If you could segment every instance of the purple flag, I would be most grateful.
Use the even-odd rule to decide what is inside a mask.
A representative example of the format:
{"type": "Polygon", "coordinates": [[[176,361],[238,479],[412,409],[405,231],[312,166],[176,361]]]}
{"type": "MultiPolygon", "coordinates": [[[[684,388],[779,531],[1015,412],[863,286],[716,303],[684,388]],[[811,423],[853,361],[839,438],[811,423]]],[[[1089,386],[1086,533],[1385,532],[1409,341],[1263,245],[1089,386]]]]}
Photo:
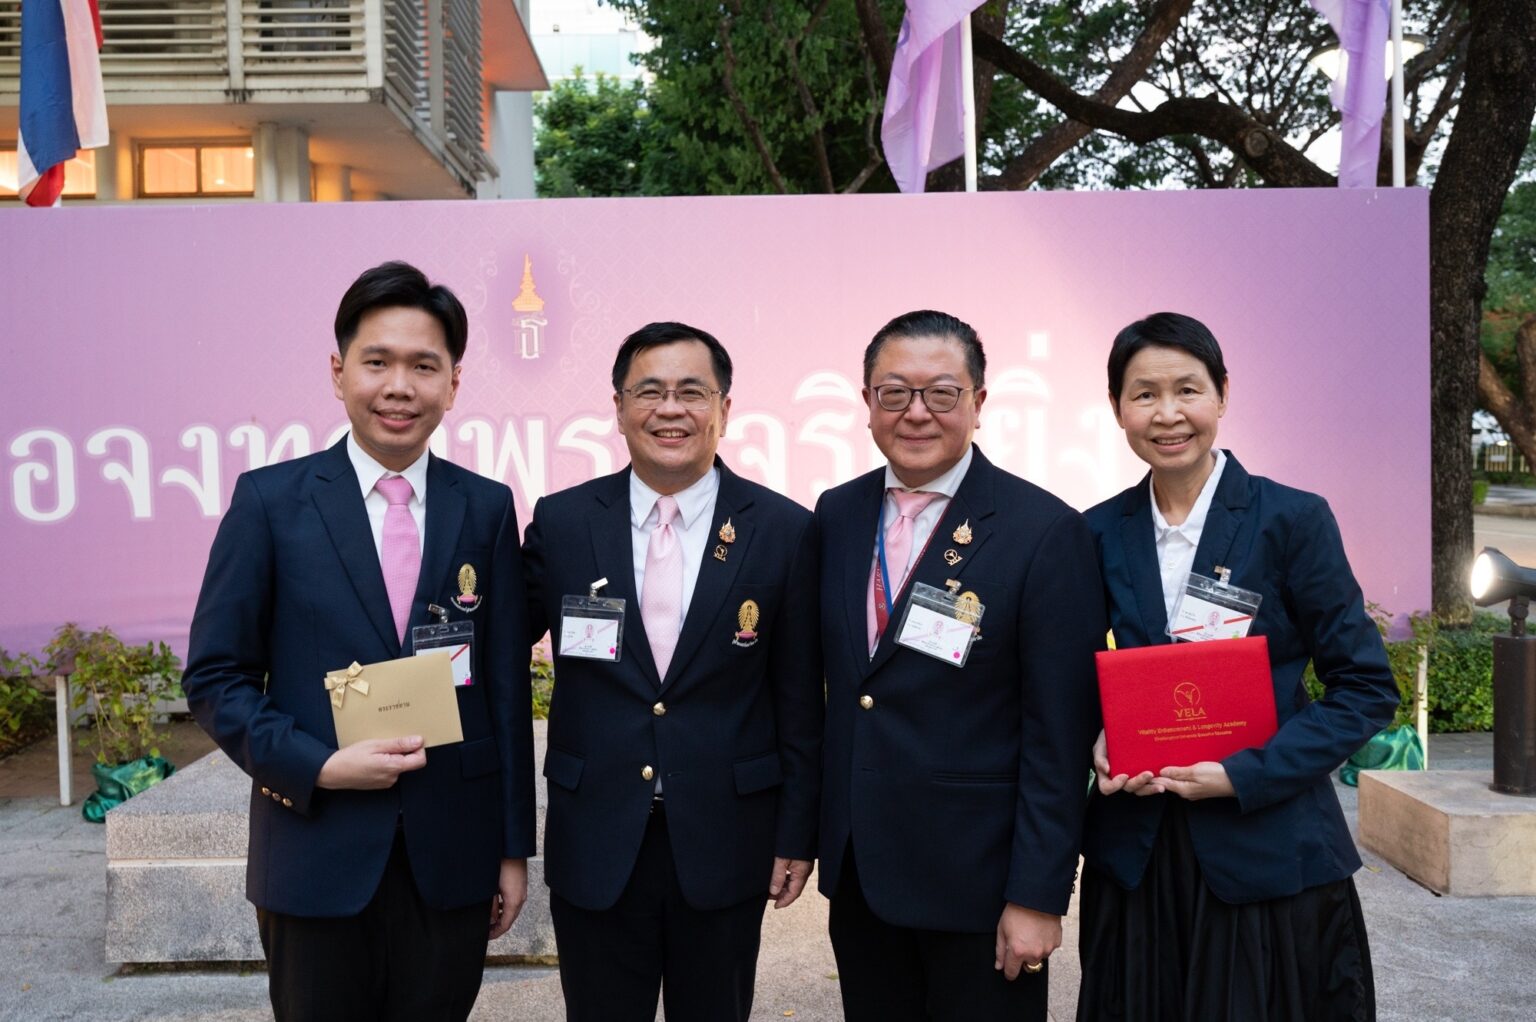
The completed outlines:
{"type": "Polygon", "coordinates": [[[960,157],[964,151],[963,124],[963,83],[961,77],[961,22],[985,0],[909,0],[893,58],[882,123],[882,145],[887,162],[902,193],[923,192],[927,172],[960,157]]]}
{"type": "Polygon", "coordinates": [[[1389,0],[1310,0],[1311,5],[1326,18],[1338,38],[1345,57],[1332,87],[1332,106],[1341,113],[1341,145],[1338,181],[1339,187],[1376,187],[1380,147],[1380,134],[1387,88],[1385,73],[1385,51],[1390,17],[1389,0]]]}

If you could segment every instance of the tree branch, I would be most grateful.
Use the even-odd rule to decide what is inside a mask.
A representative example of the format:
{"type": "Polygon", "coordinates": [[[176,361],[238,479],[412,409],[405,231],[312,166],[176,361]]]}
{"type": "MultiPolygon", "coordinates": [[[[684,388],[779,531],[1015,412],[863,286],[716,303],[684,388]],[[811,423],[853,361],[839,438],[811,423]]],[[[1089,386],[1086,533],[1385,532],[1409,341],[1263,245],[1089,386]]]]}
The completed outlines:
{"type": "Polygon", "coordinates": [[[1270,185],[1300,187],[1332,186],[1336,178],[1322,170],[1275,133],[1242,111],[1217,100],[1204,98],[1171,98],[1147,113],[1130,112],[1079,94],[1061,80],[988,33],[975,33],[976,53],[1015,78],[1071,118],[1095,129],[1108,131],[1142,144],[1179,134],[1195,134],[1223,144],[1270,185]]]}
{"type": "Polygon", "coordinates": [[[754,146],[774,187],[779,194],[787,194],[788,189],[768,147],[760,126],[756,119],[751,116],[740,93],[735,84],[734,75],[739,63],[731,43],[730,32],[733,18],[729,12],[723,12],[718,25],[718,34],[724,56],[722,82],[732,106],[754,146]]]}
{"type": "MultiPolygon", "coordinates": [[[[1146,71],[1158,52],[1192,5],[1193,0],[1162,0],[1149,16],[1146,24],[1136,40],[1091,97],[1098,102],[1113,105],[1125,96],[1146,71]]],[[[1054,161],[1084,138],[1093,129],[1080,121],[1068,120],[1049,129],[1009,162],[999,177],[1000,186],[1007,189],[1024,189],[1034,183],[1054,161]]]]}
{"type": "Polygon", "coordinates": [[[764,22],[778,35],[787,55],[789,70],[803,109],[812,128],[811,135],[812,149],[823,191],[829,194],[836,193],[836,188],[827,151],[821,115],[804,77],[798,55],[799,45],[814,28],[825,12],[830,0],[821,0],[813,12],[804,30],[792,38],[782,31],[776,21],[771,4],[765,7],[763,13],[764,22]]]}
{"type": "Polygon", "coordinates": [[[855,0],[855,9],[869,53],[874,62],[877,80],[883,82],[888,81],[890,77],[894,51],[888,30],[875,0],[855,0]]]}

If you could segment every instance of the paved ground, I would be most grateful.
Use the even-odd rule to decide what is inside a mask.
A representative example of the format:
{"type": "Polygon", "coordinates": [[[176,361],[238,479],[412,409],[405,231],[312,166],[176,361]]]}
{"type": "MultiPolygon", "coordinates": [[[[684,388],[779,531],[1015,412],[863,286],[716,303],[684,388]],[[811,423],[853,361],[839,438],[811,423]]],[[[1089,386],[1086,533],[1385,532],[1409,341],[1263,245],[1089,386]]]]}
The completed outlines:
{"type": "MultiPolygon", "coordinates": [[[[1499,516],[1481,513],[1474,516],[1474,547],[1479,550],[1484,546],[1494,546],[1520,565],[1536,565],[1536,518],[1499,516]]],[[[1536,511],[1536,490],[1515,490],[1515,493],[1532,495],[1524,506],[1536,511]]]]}
{"type": "MultiPolygon", "coordinates": [[[[37,765],[15,757],[0,763],[0,782],[30,771],[32,789],[0,800],[0,1020],[233,1020],[267,1019],[264,972],[234,968],[125,971],[103,960],[104,828],[84,823],[77,807],[58,807],[50,775],[37,776],[37,765]]],[[[1369,925],[1383,1022],[1527,1022],[1536,999],[1536,898],[1462,899],[1436,897],[1368,853],[1357,882],[1369,925]]],[[[825,937],[826,903],[818,894],[766,918],[754,1020],[794,1018],[803,1022],[835,1022],[840,1019],[834,961],[825,937]]],[[[502,966],[489,968],[474,1019],[552,1022],[563,1018],[557,975],[549,968],[502,966]]],[[[1489,769],[1491,748],[1489,736],[1436,736],[1431,743],[1431,764],[1438,769],[1489,769]]],[[[1064,948],[1052,958],[1053,1017],[1072,1019],[1077,979],[1075,909],[1064,948]]],[[[1350,819],[1355,814],[1355,790],[1339,788],[1350,819]]],[[[21,756],[53,756],[46,744],[21,756]]],[[[183,748],[194,749],[197,739],[182,735],[183,748]]]]}

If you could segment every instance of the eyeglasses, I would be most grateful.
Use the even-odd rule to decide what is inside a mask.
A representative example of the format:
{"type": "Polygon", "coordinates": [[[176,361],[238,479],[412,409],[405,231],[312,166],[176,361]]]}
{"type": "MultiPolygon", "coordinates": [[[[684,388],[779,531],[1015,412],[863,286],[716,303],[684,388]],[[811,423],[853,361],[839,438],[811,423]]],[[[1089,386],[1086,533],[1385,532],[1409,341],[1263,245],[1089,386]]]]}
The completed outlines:
{"type": "Polygon", "coordinates": [[[878,403],[882,409],[889,411],[904,411],[909,407],[914,397],[920,395],[928,411],[938,413],[948,412],[954,409],[965,391],[975,389],[946,385],[937,385],[921,388],[915,388],[894,384],[888,384],[873,388],[878,403]]]}
{"type": "Polygon", "coordinates": [[[620,392],[629,395],[635,406],[646,411],[660,407],[669,395],[674,396],[677,402],[685,409],[697,411],[710,407],[713,396],[724,392],[697,386],[664,389],[649,384],[634,388],[622,388],[620,392]]]}

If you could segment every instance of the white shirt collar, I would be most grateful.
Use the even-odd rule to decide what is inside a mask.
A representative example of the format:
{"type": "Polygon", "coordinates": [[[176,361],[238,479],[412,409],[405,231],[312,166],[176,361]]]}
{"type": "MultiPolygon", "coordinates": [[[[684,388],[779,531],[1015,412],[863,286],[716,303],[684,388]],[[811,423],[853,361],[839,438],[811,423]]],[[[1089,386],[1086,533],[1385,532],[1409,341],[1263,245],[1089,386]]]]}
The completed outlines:
{"type": "MultiPolygon", "coordinates": [[[[960,460],[942,475],[917,489],[923,492],[937,493],[947,498],[953,498],[962,482],[973,460],[974,447],[970,445],[960,460]]],[[[888,463],[885,470],[885,489],[909,489],[898,478],[888,463]]]]}
{"type": "Polygon", "coordinates": [[[362,449],[349,431],[346,442],[348,455],[358,479],[362,495],[366,499],[379,479],[387,475],[400,475],[407,479],[413,489],[413,499],[424,502],[428,463],[430,455],[429,451],[423,451],[422,455],[402,472],[395,473],[383,466],[362,449]]]}
{"type": "MultiPolygon", "coordinates": [[[[713,505],[719,486],[719,472],[717,467],[712,466],[704,476],[684,490],[672,495],[677,502],[683,530],[691,529],[697,518],[713,505]]],[[[638,529],[651,517],[660,494],[643,482],[631,467],[629,488],[632,525],[638,529]]]]}
{"type": "Polygon", "coordinates": [[[1158,507],[1155,489],[1149,478],[1149,490],[1155,539],[1159,541],[1174,533],[1181,534],[1193,544],[1197,545],[1227,459],[1220,448],[1215,451],[1216,462],[1188,516],[1182,524],[1175,526],[1169,524],[1158,507]]]}

